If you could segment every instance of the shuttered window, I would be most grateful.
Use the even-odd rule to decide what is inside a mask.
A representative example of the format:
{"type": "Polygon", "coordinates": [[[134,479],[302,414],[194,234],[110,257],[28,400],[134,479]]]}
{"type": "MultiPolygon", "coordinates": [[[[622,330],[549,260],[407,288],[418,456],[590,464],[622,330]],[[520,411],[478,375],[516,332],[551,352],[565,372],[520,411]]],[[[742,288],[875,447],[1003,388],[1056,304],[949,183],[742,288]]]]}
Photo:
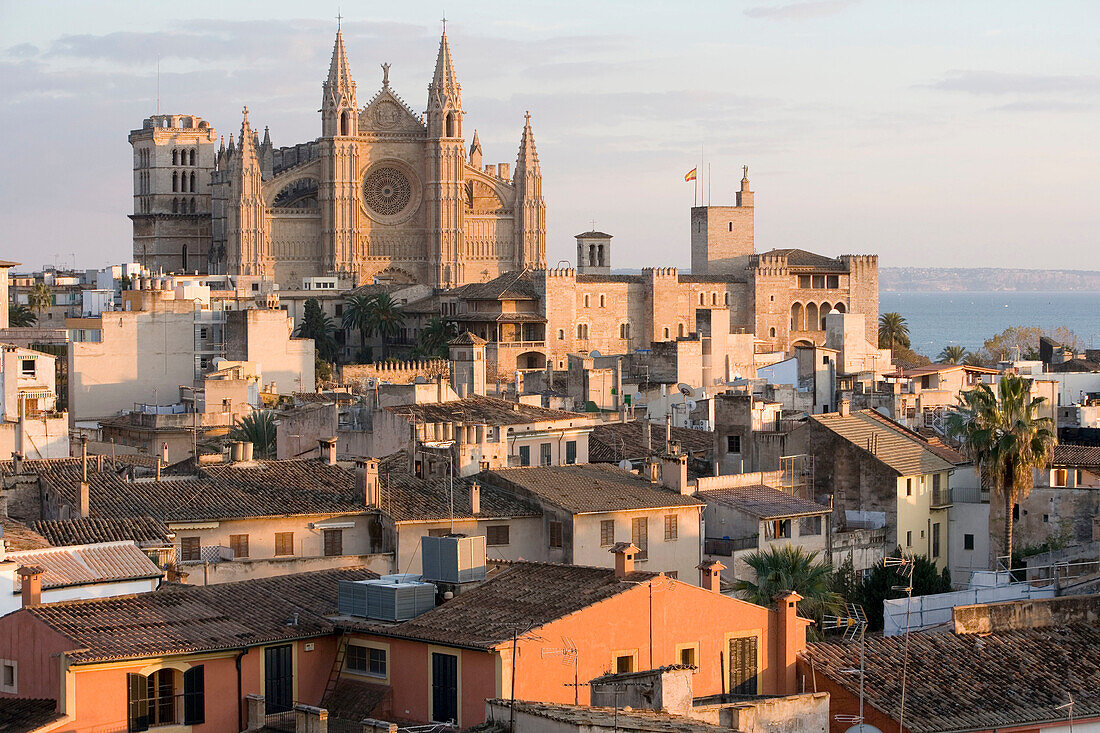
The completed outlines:
{"type": "Polygon", "coordinates": [[[674,514],[670,514],[664,516],[664,541],[674,541],[678,539],[678,517],[674,514]]]}
{"type": "Polygon", "coordinates": [[[643,560],[648,558],[648,523],[647,518],[642,517],[632,519],[632,541],[635,546],[639,548],[636,559],[643,560]]]}
{"type": "Polygon", "coordinates": [[[249,536],[245,534],[230,535],[230,547],[233,552],[235,558],[249,558],[249,536]]]}
{"type": "Polygon", "coordinates": [[[561,522],[553,521],[549,521],[549,548],[563,548],[563,528],[561,522]]]}
{"type": "Polygon", "coordinates": [[[183,537],[181,540],[181,561],[185,562],[192,561],[197,561],[201,560],[200,537],[183,537]]]}
{"type": "Polygon", "coordinates": [[[293,547],[294,541],[293,542],[294,532],[280,532],[275,534],[275,555],[279,556],[294,555],[293,547]]]}
{"type": "Polygon", "coordinates": [[[600,524],[601,542],[601,546],[612,546],[615,542],[615,533],[614,520],[602,520],[600,524]]]}
{"type": "Polygon", "coordinates": [[[338,556],[343,554],[342,543],[342,535],[343,531],[340,529],[327,529],[323,531],[324,551],[324,556],[338,556]]]}
{"type": "Polygon", "coordinates": [[[486,544],[489,546],[503,546],[510,544],[510,529],[508,525],[494,525],[486,527],[486,544]]]}
{"type": "Polygon", "coordinates": [[[758,694],[757,684],[758,666],[758,638],[754,636],[731,638],[729,642],[729,691],[733,694],[742,694],[753,695],[758,694]]]}

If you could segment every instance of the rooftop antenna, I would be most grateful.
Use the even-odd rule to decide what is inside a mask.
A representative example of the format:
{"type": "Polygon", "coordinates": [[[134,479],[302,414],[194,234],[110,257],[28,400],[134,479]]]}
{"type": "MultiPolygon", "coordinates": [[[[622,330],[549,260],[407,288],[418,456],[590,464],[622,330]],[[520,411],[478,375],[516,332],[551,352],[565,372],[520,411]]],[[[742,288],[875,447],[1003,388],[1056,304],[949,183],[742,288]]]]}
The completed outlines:
{"type": "Polygon", "coordinates": [[[906,694],[907,670],[909,652],[911,603],[913,590],[913,580],[915,565],[915,557],[902,555],[898,557],[887,557],[883,559],[884,567],[891,568],[900,568],[900,574],[907,577],[907,586],[892,586],[892,590],[904,591],[907,595],[904,649],[903,656],[903,667],[901,683],[901,698],[899,718],[899,733],[904,733],[904,721],[906,694]]]}
{"type": "Polygon", "coordinates": [[[157,75],[156,98],[156,107],[155,114],[160,115],[160,56],[158,52],[157,59],[157,75]]]}
{"type": "Polygon", "coordinates": [[[543,648],[541,653],[543,658],[556,656],[560,656],[562,664],[567,666],[572,665],[574,672],[574,680],[572,684],[575,695],[574,705],[579,705],[579,686],[580,688],[578,667],[579,651],[576,645],[571,638],[562,636],[562,646],[558,648],[543,648]]]}
{"type": "Polygon", "coordinates": [[[1075,702],[1072,693],[1067,692],[1069,698],[1069,702],[1055,708],[1057,710],[1068,709],[1068,716],[1067,718],[1069,726],[1069,733],[1073,733],[1074,711],[1075,702]]]}
{"type": "Polygon", "coordinates": [[[839,722],[853,724],[845,733],[871,733],[877,729],[864,724],[864,688],[865,666],[865,632],[867,624],[867,618],[863,608],[860,604],[846,603],[846,615],[826,615],[823,619],[823,629],[844,630],[843,638],[845,642],[852,642],[858,638],[860,646],[860,665],[858,670],[852,669],[843,669],[842,672],[859,673],[859,712],[858,717],[844,714],[833,716],[839,722]]]}

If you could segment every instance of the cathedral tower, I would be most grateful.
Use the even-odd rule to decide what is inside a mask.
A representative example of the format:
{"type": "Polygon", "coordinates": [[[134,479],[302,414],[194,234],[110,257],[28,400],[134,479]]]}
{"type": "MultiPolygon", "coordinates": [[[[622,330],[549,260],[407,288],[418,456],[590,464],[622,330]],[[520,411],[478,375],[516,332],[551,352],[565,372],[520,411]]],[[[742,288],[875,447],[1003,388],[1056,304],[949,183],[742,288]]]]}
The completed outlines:
{"type": "Polygon", "coordinates": [[[243,109],[243,117],[238,148],[234,148],[231,137],[226,166],[230,192],[226,205],[226,228],[229,245],[227,255],[228,272],[242,275],[262,277],[272,275],[272,261],[270,249],[269,228],[265,220],[265,208],[262,195],[262,183],[261,166],[257,149],[257,136],[250,126],[248,118],[248,107],[243,109]]]}
{"type": "Polygon", "coordinates": [[[346,274],[354,271],[357,252],[357,233],[360,228],[359,212],[358,147],[355,141],[359,133],[359,113],[356,96],[356,85],[352,77],[341,32],[338,28],[327,78],[323,85],[322,114],[322,136],[320,150],[322,173],[318,189],[318,204],[321,212],[322,242],[325,270],[330,273],[346,274]]]}
{"type": "Polygon", "coordinates": [[[513,181],[516,190],[515,223],[516,240],[514,254],[515,258],[514,265],[516,269],[546,267],[546,209],[541,188],[541,171],[530,122],[530,112],[525,114],[525,123],[521,139],[513,181]]]}
{"type": "Polygon", "coordinates": [[[445,28],[440,43],[433,79],[428,88],[427,112],[428,156],[428,179],[426,187],[429,239],[436,244],[430,256],[434,286],[451,287],[466,281],[462,268],[462,245],[464,238],[464,185],[465,147],[462,135],[463,110],[461,100],[461,88],[455,73],[445,28]]]}

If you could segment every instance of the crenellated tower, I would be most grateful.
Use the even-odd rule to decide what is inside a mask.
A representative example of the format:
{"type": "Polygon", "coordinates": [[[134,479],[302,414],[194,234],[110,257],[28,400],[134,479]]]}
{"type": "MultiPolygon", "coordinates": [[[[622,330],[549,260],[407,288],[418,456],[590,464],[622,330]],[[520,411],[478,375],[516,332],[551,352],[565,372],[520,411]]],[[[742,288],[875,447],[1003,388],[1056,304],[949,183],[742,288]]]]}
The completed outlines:
{"type": "Polygon", "coordinates": [[[452,287],[465,281],[463,270],[462,245],[464,238],[464,184],[465,146],[462,134],[463,111],[461,100],[461,85],[457,82],[445,28],[441,38],[432,82],[429,86],[426,115],[428,144],[428,179],[425,192],[428,208],[428,227],[431,241],[436,243],[430,256],[435,286],[452,287]]]}
{"type": "Polygon", "coordinates": [[[352,77],[341,30],[337,30],[327,78],[323,85],[322,114],[322,137],[320,141],[320,152],[322,173],[318,188],[318,204],[321,215],[324,267],[328,273],[346,274],[355,271],[357,233],[360,228],[360,198],[358,150],[359,113],[356,95],[356,85],[352,77]]]}
{"type": "Polygon", "coordinates": [[[527,111],[519,149],[513,181],[516,190],[515,223],[516,239],[514,253],[514,265],[516,269],[529,268],[544,268],[546,264],[546,208],[542,193],[541,170],[530,121],[531,114],[527,111]]]}
{"type": "Polygon", "coordinates": [[[230,245],[227,254],[229,272],[253,276],[271,276],[273,264],[270,249],[269,229],[265,221],[265,208],[262,195],[262,172],[256,144],[258,139],[249,125],[248,107],[244,107],[238,146],[235,148],[231,137],[226,161],[229,195],[226,205],[226,228],[230,245]]]}

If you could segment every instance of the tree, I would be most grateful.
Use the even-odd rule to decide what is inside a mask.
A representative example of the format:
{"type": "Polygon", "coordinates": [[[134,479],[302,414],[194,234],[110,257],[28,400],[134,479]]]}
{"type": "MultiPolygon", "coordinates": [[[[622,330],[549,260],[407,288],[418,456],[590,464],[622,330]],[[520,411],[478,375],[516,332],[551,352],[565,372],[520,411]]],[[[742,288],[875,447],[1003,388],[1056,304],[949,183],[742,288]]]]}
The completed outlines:
{"type": "Polygon", "coordinates": [[[1018,358],[1028,360],[1038,359],[1039,340],[1043,331],[1038,327],[1013,326],[992,337],[984,342],[984,349],[987,360],[993,363],[1018,358]]]}
{"type": "Polygon", "coordinates": [[[336,344],[334,336],[335,327],[331,319],[322,311],[316,298],[310,298],[305,301],[303,318],[296,330],[295,335],[302,338],[310,338],[314,340],[317,353],[324,361],[333,362],[336,357],[336,344]]]}
{"type": "Polygon", "coordinates": [[[396,337],[400,332],[405,316],[400,305],[393,300],[388,293],[381,293],[373,296],[368,313],[368,321],[372,332],[379,335],[382,343],[383,359],[388,358],[388,341],[396,337]]]}
{"type": "Polygon", "coordinates": [[[754,551],[743,559],[755,573],[757,581],[738,580],[735,587],[746,601],[768,607],[773,605],[775,597],[784,591],[794,591],[803,597],[798,606],[802,617],[816,620],[819,624],[824,614],[840,608],[843,598],[831,589],[832,565],[817,560],[818,552],[807,552],[800,547],[787,544],[781,547],[772,547],[766,551],[754,551]]]}
{"type": "Polygon", "coordinates": [[[42,314],[52,303],[52,292],[48,285],[43,282],[37,282],[31,289],[28,294],[28,305],[31,310],[35,311],[40,320],[42,314]]]}
{"type": "Polygon", "coordinates": [[[965,454],[974,461],[982,479],[1003,502],[1004,516],[1004,534],[1002,551],[1011,569],[1013,518],[1013,509],[1019,500],[1028,497],[1033,481],[1033,471],[1045,467],[1052,457],[1057,440],[1055,424],[1051,418],[1039,416],[1038,411],[1046,399],[1031,396],[1032,379],[1006,373],[998,382],[996,394],[986,383],[959,395],[959,405],[947,416],[947,434],[960,440],[965,454]]]}
{"type": "Polygon", "coordinates": [[[987,362],[983,357],[981,351],[975,351],[973,352],[968,352],[963,360],[963,364],[970,366],[987,366],[987,362]]]}
{"type": "Polygon", "coordinates": [[[906,319],[898,313],[894,312],[880,314],[879,327],[879,348],[895,349],[899,347],[906,349],[910,348],[909,328],[906,319]]]}
{"type": "MultiPolygon", "coordinates": [[[[865,577],[859,589],[859,596],[857,600],[864,608],[868,618],[868,629],[873,630],[881,630],[884,624],[883,611],[883,601],[888,599],[905,598],[905,592],[897,589],[908,585],[908,573],[898,566],[886,567],[884,562],[879,561],[865,577]]],[[[915,556],[913,568],[913,597],[947,592],[951,590],[950,574],[946,568],[942,573],[937,570],[935,563],[924,556],[915,556]]],[[[896,548],[891,557],[899,558],[902,556],[900,548],[896,548]]]]}
{"type": "Polygon", "coordinates": [[[367,342],[372,334],[371,311],[374,298],[368,295],[351,295],[346,300],[344,313],[342,319],[342,326],[345,330],[354,329],[359,332],[362,352],[367,353],[368,346],[367,342]]]}
{"type": "Polygon", "coordinates": [[[249,442],[253,444],[254,456],[260,458],[267,458],[274,457],[276,453],[276,428],[273,410],[257,410],[237,420],[230,430],[228,435],[231,440],[249,442]]]}
{"type": "Polygon", "coordinates": [[[449,344],[458,334],[457,324],[453,321],[436,316],[431,318],[419,334],[420,349],[425,355],[447,358],[449,354],[449,344]]]}
{"type": "Polygon", "coordinates": [[[941,363],[952,364],[958,364],[962,363],[969,353],[965,347],[960,345],[951,345],[945,347],[940,353],[939,358],[941,363]]]}
{"type": "Polygon", "coordinates": [[[13,327],[31,327],[36,324],[38,317],[31,309],[24,305],[13,303],[8,306],[9,325],[13,327]]]}

